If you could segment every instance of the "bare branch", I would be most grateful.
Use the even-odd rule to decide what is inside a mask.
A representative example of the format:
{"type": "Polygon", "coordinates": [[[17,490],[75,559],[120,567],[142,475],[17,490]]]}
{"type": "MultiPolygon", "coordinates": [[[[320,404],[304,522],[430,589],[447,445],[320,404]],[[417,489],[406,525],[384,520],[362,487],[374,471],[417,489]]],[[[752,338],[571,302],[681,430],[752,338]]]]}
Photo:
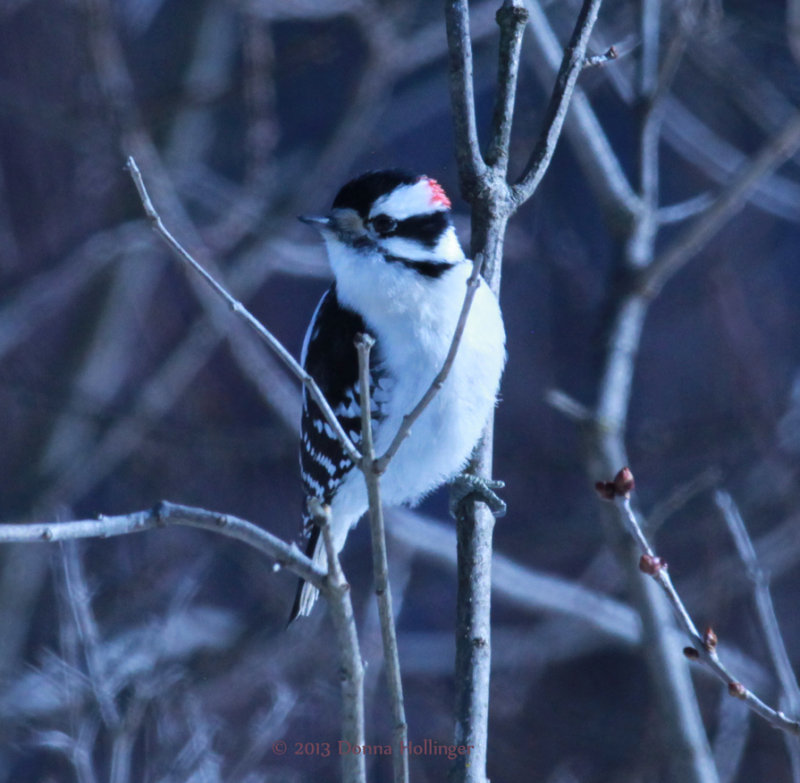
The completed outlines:
{"type": "Polygon", "coordinates": [[[367,484],[372,550],[374,587],[377,599],[383,646],[383,653],[393,720],[393,749],[392,760],[395,783],[408,783],[409,777],[408,754],[404,749],[408,744],[408,730],[405,713],[401,672],[388,571],[387,546],[380,487],[380,480],[375,461],[372,434],[370,387],[370,351],[376,340],[367,334],[359,334],[356,339],[356,347],[358,355],[363,459],[360,466],[367,484]]]}
{"type": "Polygon", "coordinates": [[[586,69],[598,67],[604,65],[613,60],[615,60],[620,56],[617,50],[613,45],[604,52],[599,54],[585,57],[583,68],[586,69]]]}
{"type": "Polygon", "coordinates": [[[90,538],[106,538],[140,532],[160,527],[174,525],[195,527],[218,533],[243,542],[258,550],[282,566],[286,567],[327,595],[326,573],[300,552],[295,544],[288,544],[274,535],[250,522],[234,516],[163,501],[152,509],[128,514],[65,522],[18,524],[10,523],[0,525],[0,544],[12,542],[46,542],[90,538]]]}
{"type": "MultiPolygon", "coordinates": [[[[491,149],[499,170],[487,169],[480,156],[475,122],[467,5],[466,0],[448,0],[446,11],[451,70],[451,99],[454,115],[457,159],[462,192],[472,208],[471,256],[474,260],[473,285],[477,286],[481,265],[492,292],[499,293],[504,238],[507,221],[515,209],[533,193],[549,163],[577,77],[582,67],[588,40],[601,0],[586,0],[561,69],[545,121],[545,129],[519,184],[510,191],[505,175],[508,152],[497,145],[509,142],[513,97],[509,91],[514,85],[499,85],[491,149]]],[[[451,780],[478,783],[486,781],[486,757],[488,738],[489,687],[491,664],[491,561],[494,518],[485,503],[470,498],[457,509],[458,573],[456,640],[456,743],[473,746],[468,764],[464,758],[457,759],[451,771],[451,780]]],[[[500,78],[515,79],[519,61],[517,54],[522,32],[520,22],[522,15],[517,3],[509,2],[501,10],[502,42],[509,49],[501,53],[500,78]]],[[[467,470],[477,477],[490,478],[492,470],[493,421],[488,422],[467,470]]],[[[468,290],[460,321],[465,320],[472,292],[468,290]]]]}
{"type": "MultiPolygon", "coordinates": [[[[338,643],[341,666],[342,710],[342,738],[353,746],[363,745],[365,736],[364,703],[364,671],[350,593],[350,587],[344,575],[332,538],[330,527],[330,507],[316,503],[310,508],[320,526],[328,562],[327,595],[338,643]]],[[[345,752],[342,756],[343,783],[366,783],[366,767],[363,754],[345,752]]]]}
{"type": "Polygon", "coordinates": [[[592,413],[590,409],[560,389],[555,389],[551,388],[546,391],[545,396],[545,401],[552,407],[568,418],[578,423],[584,423],[592,421],[592,413]]]}
{"type": "Polygon", "coordinates": [[[133,694],[126,705],[125,712],[122,722],[113,735],[109,783],[129,783],[132,773],[133,751],[141,724],[150,698],[141,693],[139,688],[135,688],[133,694]]]}
{"type": "Polygon", "coordinates": [[[360,462],[361,455],[344,430],[315,381],[276,338],[237,300],[209,273],[208,273],[167,229],[151,200],[138,167],[134,159],[129,156],[127,164],[145,211],[155,230],[177,256],[202,277],[215,293],[223,299],[234,313],[241,317],[278,356],[289,369],[305,386],[336,434],[348,456],[356,463],[360,462]]]}
{"type": "Polygon", "coordinates": [[[659,225],[667,225],[672,223],[681,222],[687,219],[703,212],[711,206],[714,202],[713,196],[709,193],[702,193],[684,201],[659,208],[656,215],[656,219],[659,225]]]}
{"type": "Polygon", "coordinates": [[[463,194],[472,193],[486,168],[480,149],[475,111],[472,58],[472,45],[470,35],[468,0],[446,0],[445,12],[449,57],[450,92],[456,138],[456,155],[463,194]]]}
{"type": "Polygon", "coordinates": [[[74,301],[75,297],[104,269],[117,258],[120,248],[136,249],[141,252],[153,240],[142,232],[143,221],[120,224],[112,229],[96,233],[51,270],[35,276],[12,298],[5,300],[0,308],[0,359],[28,337],[40,324],[43,319],[59,314],[74,301]]]}
{"type": "Polygon", "coordinates": [[[752,713],[745,705],[734,699],[729,698],[727,692],[720,693],[717,723],[717,727],[713,742],[713,749],[714,759],[719,775],[720,783],[734,783],[737,779],[751,732],[752,722],[752,713]]]}
{"type": "Polygon", "coordinates": [[[499,61],[496,96],[489,143],[486,154],[486,163],[490,166],[498,168],[505,178],[508,167],[510,138],[512,126],[519,68],[522,39],[529,14],[521,0],[506,0],[496,14],[497,22],[500,28],[499,61]]]}
{"type": "Polygon", "coordinates": [[[723,682],[727,685],[730,695],[740,699],[771,725],[791,734],[800,736],[800,722],[791,719],[766,704],[734,677],[721,662],[716,650],[717,643],[716,634],[709,628],[701,635],[673,585],[665,562],[657,556],[644,533],[631,506],[629,493],[616,493],[612,498],[623,522],[636,543],[641,553],[640,570],[652,577],[663,591],[674,610],[681,627],[692,645],[684,651],[688,658],[702,662],[723,682]]]}
{"type": "MultiPolygon", "coordinates": [[[[759,621],[782,691],[781,706],[794,715],[800,715],[800,690],[779,625],[772,600],[768,575],[761,567],[752,542],[738,508],[730,494],[722,490],[718,490],[713,497],[721,512],[735,543],[740,558],[754,587],[754,595],[759,621]]],[[[785,737],[794,779],[797,780],[800,773],[800,745],[795,737],[785,737]]]]}
{"type": "MultiPolygon", "coordinates": [[[[710,127],[673,95],[666,95],[663,100],[664,105],[662,138],[680,157],[695,166],[707,176],[718,183],[722,190],[742,170],[752,161],[752,154],[744,152],[710,127]]],[[[780,217],[784,220],[797,222],[800,214],[800,186],[793,180],[770,171],[767,176],[747,194],[748,201],[761,210],[780,217]]]]}
{"type": "MultiPolygon", "coordinates": [[[[573,150],[596,193],[612,219],[623,224],[637,214],[641,205],[597,115],[580,87],[576,85],[565,129],[573,150]]],[[[563,51],[558,39],[550,24],[539,0],[525,0],[530,16],[529,27],[536,45],[531,48],[531,56],[537,57],[537,65],[534,69],[544,89],[550,89],[561,63],[563,51]]]]}
{"type": "Polygon", "coordinates": [[[686,506],[689,501],[719,484],[723,476],[723,471],[719,467],[713,466],[695,474],[687,481],[674,488],[667,497],[655,504],[649,511],[647,515],[648,529],[652,535],[673,515],[686,506]]]}
{"type": "Polygon", "coordinates": [[[552,95],[545,114],[544,129],[536,146],[518,181],[512,188],[512,198],[516,205],[522,204],[533,194],[546,171],[555,149],[573,93],[577,79],[584,65],[586,49],[602,0],[584,0],[573,33],[565,50],[552,95]]]}
{"type": "Polygon", "coordinates": [[[719,489],[714,495],[715,503],[721,512],[735,543],[740,558],[754,587],[755,598],[759,619],[775,670],[781,683],[786,706],[792,713],[800,715],[800,690],[779,626],[770,592],[768,575],[760,566],[754,547],[738,508],[730,494],[719,489]]]}
{"type": "Polygon", "coordinates": [[[772,140],[749,162],[743,165],[728,187],[722,191],[714,204],[670,247],[654,260],[642,274],[640,285],[643,292],[650,297],[656,296],[666,282],[690,260],[695,254],[744,204],[749,196],[765,177],[771,173],[800,148],[800,114],[796,114],[772,140]]]}
{"type": "Polygon", "coordinates": [[[113,733],[117,731],[121,724],[121,716],[114,699],[113,694],[106,681],[106,669],[100,658],[100,641],[98,629],[92,612],[89,593],[78,549],[74,542],[68,542],[62,545],[64,576],[69,602],[85,658],[88,675],[99,709],[101,717],[107,729],[113,733]]]}

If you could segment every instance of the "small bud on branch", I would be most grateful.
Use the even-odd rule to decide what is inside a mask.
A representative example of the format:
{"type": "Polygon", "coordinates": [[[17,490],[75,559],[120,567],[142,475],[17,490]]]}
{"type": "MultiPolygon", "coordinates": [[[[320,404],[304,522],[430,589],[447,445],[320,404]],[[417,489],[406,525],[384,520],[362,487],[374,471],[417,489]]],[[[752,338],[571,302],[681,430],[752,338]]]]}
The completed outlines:
{"type": "Polygon", "coordinates": [[[635,482],[633,474],[629,467],[623,467],[615,476],[612,481],[604,481],[596,482],[595,487],[598,494],[602,499],[613,500],[618,497],[629,498],[635,486],[635,482]]]}
{"type": "Polygon", "coordinates": [[[610,61],[618,58],[619,54],[617,50],[613,45],[609,49],[602,53],[585,58],[583,65],[584,69],[600,66],[610,61]]]}
{"type": "Polygon", "coordinates": [[[667,568],[667,563],[662,558],[644,553],[640,558],[639,563],[639,570],[644,573],[649,575],[654,576],[662,570],[667,568]]]}
{"type": "Polygon", "coordinates": [[[741,682],[733,681],[728,683],[728,691],[731,696],[744,700],[747,694],[747,690],[741,682]]]}

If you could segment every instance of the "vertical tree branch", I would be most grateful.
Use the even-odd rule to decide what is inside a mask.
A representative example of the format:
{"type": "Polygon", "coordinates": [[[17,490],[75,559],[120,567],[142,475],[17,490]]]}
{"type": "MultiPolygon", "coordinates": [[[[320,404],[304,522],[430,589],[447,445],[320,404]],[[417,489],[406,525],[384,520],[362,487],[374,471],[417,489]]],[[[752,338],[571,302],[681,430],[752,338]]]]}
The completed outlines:
{"type": "Polygon", "coordinates": [[[395,783],[408,783],[409,777],[407,745],[408,741],[401,673],[388,572],[388,562],[379,475],[376,468],[372,434],[369,361],[371,349],[376,340],[368,334],[359,334],[356,339],[356,347],[358,356],[362,439],[362,459],[360,464],[367,486],[373,562],[373,574],[379,614],[384,654],[384,661],[393,719],[393,747],[392,760],[395,783]]]}
{"type": "MultiPolygon", "coordinates": [[[[449,43],[451,101],[453,106],[457,159],[462,193],[472,208],[471,256],[495,294],[499,294],[504,237],[508,219],[518,207],[532,195],[550,163],[576,81],[584,65],[586,46],[602,0],[585,0],[571,40],[565,52],[539,140],[518,184],[510,188],[506,178],[514,98],[523,23],[527,17],[519,2],[506,0],[496,19],[501,26],[501,46],[498,91],[488,158],[492,164],[486,167],[480,155],[475,124],[468,8],[467,0],[446,0],[445,8],[449,43]]],[[[492,539],[495,519],[485,503],[468,498],[457,509],[458,586],[456,640],[456,718],[455,743],[471,746],[470,756],[457,759],[450,773],[451,782],[485,783],[488,739],[489,691],[491,660],[491,636],[490,613],[492,539]]],[[[467,471],[486,480],[492,475],[493,422],[488,423],[467,471]]]]}
{"type": "Polygon", "coordinates": [[[528,17],[528,12],[520,0],[506,0],[498,11],[496,18],[500,28],[498,86],[491,128],[490,138],[486,154],[486,162],[490,167],[499,167],[505,177],[508,166],[510,140],[517,86],[517,79],[523,35],[528,17]]]}
{"type": "Polygon", "coordinates": [[[479,177],[483,176],[486,168],[480,149],[476,118],[473,80],[472,47],[470,33],[468,0],[445,0],[445,14],[449,56],[449,71],[451,90],[451,102],[457,138],[461,142],[456,145],[456,155],[462,190],[465,194],[473,192],[479,177]]]}
{"type": "MultiPolygon", "coordinates": [[[[455,713],[456,717],[455,744],[470,746],[470,756],[460,756],[451,770],[450,778],[452,782],[485,783],[488,743],[489,694],[491,664],[491,570],[494,517],[486,504],[467,499],[458,509],[456,530],[457,538],[457,597],[455,673],[456,695],[455,713]]],[[[485,430],[480,444],[468,470],[475,475],[489,477],[492,473],[493,428],[490,423],[485,430]]]]}
{"type": "MultiPolygon", "coordinates": [[[[351,747],[363,745],[365,741],[364,698],[364,673],[358,637],[350,595],[350,587],[342,571],[337,551],[332,540],[330,528],[330,508],[319,503],[310,509],[320,527],[327,556],[328,568],[326,597],[329,601],[331,616],[337,638],[341,666],[342,710],[342,737],[351,747]]],[[[343,753],[341,757],[343,783],[366,783],[366,766],[363,754],[353,753],[343,753]]]]}

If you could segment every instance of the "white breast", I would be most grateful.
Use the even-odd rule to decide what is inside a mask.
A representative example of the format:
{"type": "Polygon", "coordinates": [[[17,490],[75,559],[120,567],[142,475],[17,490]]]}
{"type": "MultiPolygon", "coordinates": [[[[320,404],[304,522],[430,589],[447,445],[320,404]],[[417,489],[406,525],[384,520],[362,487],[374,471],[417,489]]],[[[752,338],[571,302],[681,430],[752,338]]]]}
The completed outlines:
{"type": "MultiPolygon", "coordinates": [[[[385,417],[376,427],[375,445],[378,456],[386,450],[401,425],[402,419],[419,401],[444,363],[461,309],[472,264],[464,261],[438,279],[427,278],[398,264],[388,264],[381,258],[361,258],[357,270],[340,268],[331,254],[341,301],[359,311],[379,341],[388,378],[377,392],[385,417]]],[[[410,435],[395,456],[382,480],[384,502],[389,505],[415,501],[455,475],[465,464],[495,404],[499,382],[505,360],[505,334],[497,300],[482,280],[475,296],[457,356],[446,383],[415,424],[410,435]]],[[[351,255],[341,261],[352,263],[351,255]]]]}

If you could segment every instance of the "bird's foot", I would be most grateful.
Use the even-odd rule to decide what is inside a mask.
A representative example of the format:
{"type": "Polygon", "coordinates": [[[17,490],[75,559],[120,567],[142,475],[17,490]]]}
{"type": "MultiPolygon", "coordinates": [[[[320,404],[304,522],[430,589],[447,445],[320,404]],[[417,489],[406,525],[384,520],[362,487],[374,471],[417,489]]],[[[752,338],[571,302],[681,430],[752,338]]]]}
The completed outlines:
{"type": "Polygon", "coordinates": [[[499,518],[505,515],[507,511],[507,505],[495,491],[505,487],[505,482],[498,480],[492,480],[466,473],[460,473],[450,482],[450,497],[449,510],[452,517],[456,518],[459,507],[466,499],[470,498],[484,502],[489,508],[495,517],[499,518]]]}

